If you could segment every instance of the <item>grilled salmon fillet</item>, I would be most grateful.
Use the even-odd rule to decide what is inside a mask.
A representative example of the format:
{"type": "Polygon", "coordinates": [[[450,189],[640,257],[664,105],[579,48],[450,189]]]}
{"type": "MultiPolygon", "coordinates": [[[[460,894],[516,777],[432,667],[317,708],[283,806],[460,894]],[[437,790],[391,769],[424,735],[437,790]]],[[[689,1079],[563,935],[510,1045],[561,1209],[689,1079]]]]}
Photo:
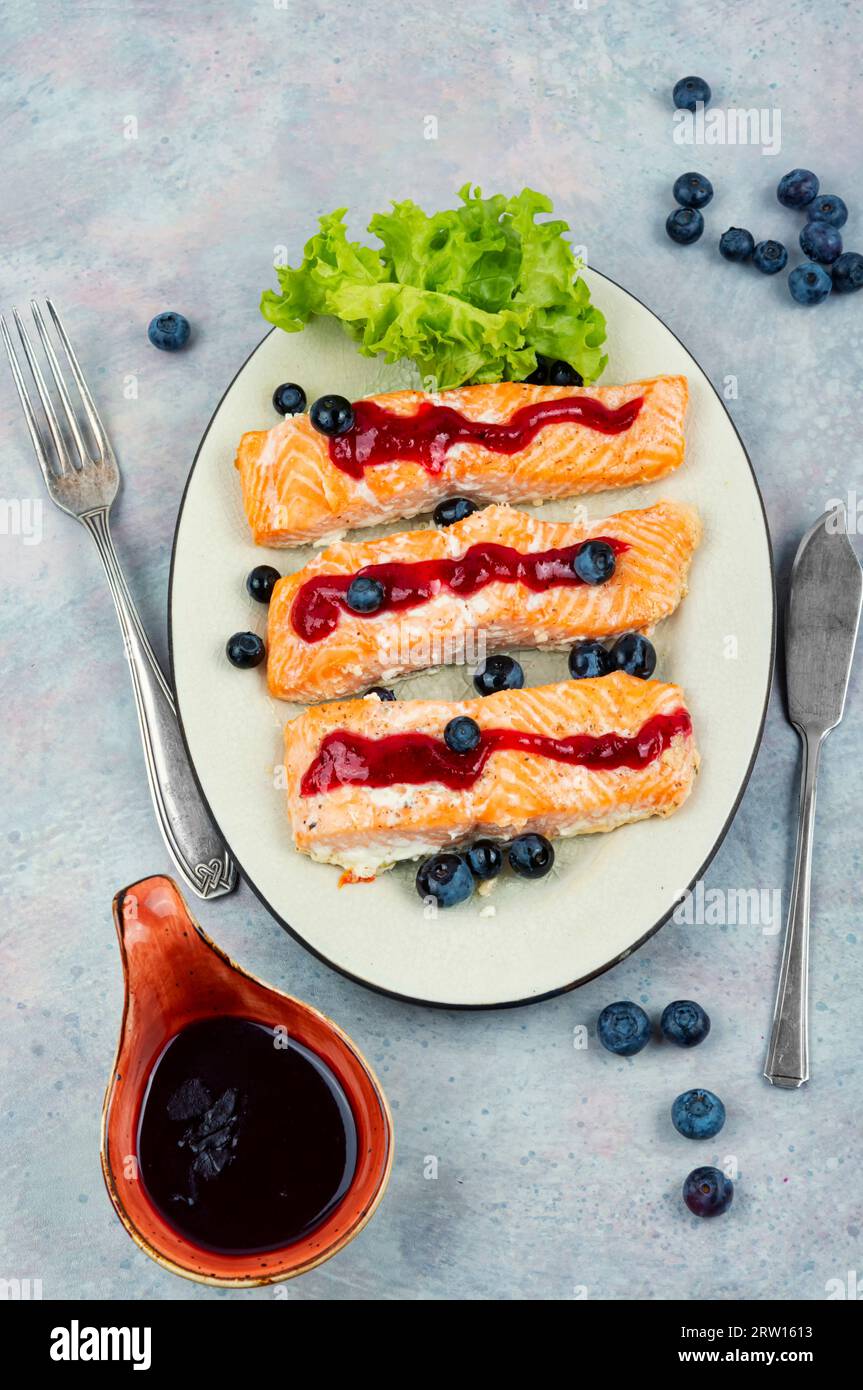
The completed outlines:
{"type": "Polygon", "coordinates": [[[394,534],[378,540],[333,544],[302,569],[277,582],[269,607],[267,674],[271,694],[301,703],[349,695],[382,681],[432,665],[473,662],[483,657],[476,644],[481,633],[486,651],[505,646],[562,646],[584,637],[605,637],[636,629],[643,630],[672,613],[685,595],[689,565],[702,533],[697,511],[688,505],[664,500],[649,507],[582,524],[544,522],[505,505],[492,505],[448,527],[394,534]],[[588,585],[576,580],[571,559],[580,544],[590,538],[605,538],[616,551],[615,572],[604,584],[588,585]],[[345,602],[348,582],[360,573],[384,584],[386,606],[366,616],[353,612],[345,602]]]}
{"type": "Polygon", "coordinates": [[[316,431],[307,414],[289,417],[270,430],[243,434],[236,456],[247,518],[255,541],[265,546],[290,546],[338,536],[347,530],[414,516],[454,493],[484,500],[522,502],[563,497],[653,481],[675,469],[684,459],[688,383],[683,376],[665,376],[618,386],[575,388],[509,382],[460,388],[431,396],[413,390],[373,396],[355,404],[355,428],[334,440],[316,431]]]}
{"type": "Polygon", "coordinates": [[[670,815],[683,803],[691,790],[699,759],[682,691],[678,686],[616,673],[604,677],[511,691],[457,703],[437,700],[384,702],[374,696],[309,708],[284,727],[288,810],[296,849],[317,861],[342,865],[361,878],[395,863],[462,844],[479,835],[504,838],[530,830],[554,837],[606,831],[654,815],[670,815]],[[452,718],[466,714],[480,726],[482,742],[472,753],[452,754],[443,740],[443,729],[452,718]]]}

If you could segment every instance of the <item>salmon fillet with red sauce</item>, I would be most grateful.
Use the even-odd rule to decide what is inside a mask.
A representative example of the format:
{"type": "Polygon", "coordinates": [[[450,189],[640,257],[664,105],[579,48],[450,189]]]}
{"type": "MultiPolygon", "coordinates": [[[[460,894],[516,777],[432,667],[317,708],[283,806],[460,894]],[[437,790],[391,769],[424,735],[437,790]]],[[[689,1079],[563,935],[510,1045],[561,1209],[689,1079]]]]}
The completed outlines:
{"type": "Polygon", "coordinates": [[[414,516],[453,494],[497,502],[533,502],[655,481],[678,467],[684,458],[688,385],[685,376],[664,376],[619,386],[551,387],[509,382],[460,388],[431,396],[413,390],[373,396],[354,403],[354,425],[342,435],[331,438],[315,430],[308,414],[289,417],[269,430],[244,433],[236,455],[246,515],[255,541],[265,546],[288,546],[337,537],[345,531],[414,516]]]}
{"type": "Polygon", "coordinates": [[[682,690],[675,685],[618,674],[496,694],[453,703],[440,700],[385,702],[374,696],[309,708],[284,727],[288,811],[296,849],[315,860],[343,866],[358,878],[367,877],[395,863],[463,844],[478,836],[505,839],[529,830],[553,837],[602,832],[655,815],[668,816],[680,807],[690,793],[700,760],[682,690]],[[465,715],[477,721],[481,742],[469,753],[452,753],[442,738],[450,719],[465,715]]]}

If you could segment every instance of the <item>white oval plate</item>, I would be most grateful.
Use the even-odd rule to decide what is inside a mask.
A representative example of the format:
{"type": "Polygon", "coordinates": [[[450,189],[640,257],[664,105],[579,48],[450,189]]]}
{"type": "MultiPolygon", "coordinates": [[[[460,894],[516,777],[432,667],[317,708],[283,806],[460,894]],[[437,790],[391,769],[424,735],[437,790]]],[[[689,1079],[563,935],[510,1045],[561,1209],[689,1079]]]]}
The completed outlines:
{"type": "MultiPolygon", "coordinates": [[[[760,740],[772,671],[775,613],[771,550],[763,507],[748,457],[723,404],[701,369],[673,334],[639,300],[593,271],[588,276],[593,298],[607,316],[610,361],[603,380],[619,383],[662,373],[685,373],[691,385],[687,459],[677,473],[653,485],[587,498],[587,510],[596,517],[668,496],[693,501],[701,511],[706,538],[693,563],[689,594],[679,612],[656,629],[657,676],[684,686],[704,764],[690,799],[677,815],[557,844],[553,874],[533,884],[502,875],[492,892],[428,921],[414,887],[415,865],[402,865],[372,883],[339,887],[339,869],[313,863],[293,850],[279,777],[283,723],[300,708],[270,699],[262,668],[244,673],[228,665],[223,648],[231,632],[249,629],[265,634],[266,610],[246,595],[245,576],[255,564],[270,562],[283,573],[307,563],[311,549],[270,551],[252,545],[232,458],[242,432],[275,424],[270,395],[277,384],[290,379],[303,385],[310,401],[331,390],[352,398],[413,383],[409,368],[362,358],[336,323],[320,320],[298,335],[272,331],[247,360],[218,406],[193,463],[177,523],[169,597],[171,660],[183,732],[195,772],[216,823],[251,886],[276,918],[319,957],[358,981],[401,998],[456,1007],[486,1007],[528,1002],[578,985],[622,959],[657,930],[715,852],[742,796],[760,740]]],[[[463,667],[404,679],[398,695],[461,698],[473,691],[463,667]]],[[[529,685],[567,678],[566,653],[519,653],[529,685]]],[[[578,500],[545,505],[541,514],[552,520],[571,519],[578,500]]]]}

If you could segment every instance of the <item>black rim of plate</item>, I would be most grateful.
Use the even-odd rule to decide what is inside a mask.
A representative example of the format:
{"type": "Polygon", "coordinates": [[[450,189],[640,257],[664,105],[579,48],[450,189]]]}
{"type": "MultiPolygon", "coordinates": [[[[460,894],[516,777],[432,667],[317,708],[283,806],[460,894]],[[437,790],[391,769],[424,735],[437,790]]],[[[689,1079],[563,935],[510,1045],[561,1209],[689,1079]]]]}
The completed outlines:
{"type": "MultiPolygon", "coordinates": [[[[224,401],[238,379],[262,345],[278,329],[272,328],[254,347],[229,383],[212,414],[196,451],[182,494],[172,542],[168,598],[168,644],[171,682],[175,697],[179,727],[189,765],[207,811],[235,861],[239,873],[268,912],[293,938],[322,963],[353,982],[384,996],[401,1002],[445,1010],[476,1011],[521,1007],[542,1002],[573,990],[604,974],[639,949],[666,924],[681,899],[677,898],[668,911],[631,946],[594,971],[548,991],[516,1000],[471,1004],[423,999],[399,993],[354,974],[330,959],[314,946],[275,909],[238,860],[213,811],[192,757],[183,721],[175,677],[173,623],[173,589],[178,540],[189,487],[202,449],[224,401]]],[[[721,396],[707,374],[679,336],[641,300],[610,277],[588,266],[591,274],[607,281],[634,300],[665,328],[687,353],[716,396],[731,425],[749,468],[755,493],[760,507],[769,564],[772,604],[769,666],[760,721],[749,762],[729,814],[705,859],[687,886],[689,892],[708,868],[722,844],[736,815],[752,774],[763,737],[772,686],[776,652],[777,620],[776,577],[772,542],[764,500],[753,465],[739,431],[721,396]]]]}

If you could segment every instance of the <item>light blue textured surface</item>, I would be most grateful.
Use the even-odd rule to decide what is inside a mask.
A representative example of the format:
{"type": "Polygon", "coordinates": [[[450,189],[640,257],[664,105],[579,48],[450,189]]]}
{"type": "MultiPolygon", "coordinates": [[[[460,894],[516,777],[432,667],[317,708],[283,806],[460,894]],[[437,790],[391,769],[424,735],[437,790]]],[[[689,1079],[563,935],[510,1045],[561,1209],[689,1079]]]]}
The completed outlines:
{"type": "MultiPolygon", "coordinates": [[[[832,498],[860,490],[861,294],[807,311],[792,305],[785,281],[722,263],[714,246],[730,223],[794,244],[801,220],[775,203],[775,182],[792,165],[812,166],[851,209],[845,244],[863,248],[863,189],[858,110],[863,24],[854,4],[533,3],[481,0],[469,7],[366,0],[358,27],[343,5],[241,3],[72,6],[21,2],[4,7],[2,308],[50,292],[62,307],[116,445],[126,483],[114,524],[118,550],[158,651],[165,656],[165,600],[174,519],[193,450],[224,387],[263,331],[255,306],[277,246],[296,258],[318,214],[348,203],[356,230],[392,196],[444,207],[468,178],[492,192],[530,185],[550,193],[595,265],[646,301],[686,343],[717,385],[737,377],[731,408],[763,488],[782,580],[799,536],[832,498]],[[751,146],[679,147],[672,142],[670,86],[690,71],[708,77],[718,106],[780,108],[782,149],[774,158],[751,146]],[[717,189],[701,244],[677,250],[662,231],[674,177],[689,167],[708,173],[717,189]],[[164,307],[181,310],[193,321],[193,346],[174,358],[147,344],[146,322],[164,307]],[[438,139],[424,139],[426,116],[438,118],[438,139]]],[[[773,1092],[760,1078],[780,941],[756,926],[668,926],[630,961],[578,992],[525,1010],[480,1014],[436,1013],[375,996],[333,974],[285,935],[246,889],[200,913],[205,926],[245,966],[330,1013],[371,1057],[393,1104],[398,1144],[390,1193],[368,1230],[334,1261],[287,1287],[289,1299],[396,1298],[825,1298],[829,1281],[863,1269],[859,1192],[861,931],[859,922],[861,677],[857,667],[845,721],[827,745],[820,790],[813,913],[812,1084],[801,1093],[773,1092]],[[631,1062],[573,1045],[573,1031],[613,998],[640,999],[653,1015],[679,996],[701,999],[715,1020],[709,1043],[690,1055],[654,1046],[631,1062]],[[741,1171],[731,1214],[699,1225],[682,1207],[678,1189],[690,1167],[732,1156],[741,1171]],[[729,1121],[716,1143],[689,1144],[672,1131],[668,1111],[675,1094],[697,1083],[719,1092],[729,1121]],[[438,1158],[438,1179],[424,1177],[426,1156],[438,1158]]],[[[45,1297],[272,1298],[272,1292],[220,1294],[170,1277],[137,1252],[109,1208],[98,1167],[98,1117],[121,1010],[120,967],[109,910],[114,891],[146,873],[170,868],[150,810],[123,651],[96,554],[82,531],[46,504],[42,544],[0,534],[3,741],[1,1277],[42,1278],[45,1297]]],[[[707,877],[707,887],[787,890],[792,860],[798,745],[774,696],[763,748],[741,810],[707,877]]],[[[42,497],[10,379],[0,372],[3,499],[42,497]]]]}

